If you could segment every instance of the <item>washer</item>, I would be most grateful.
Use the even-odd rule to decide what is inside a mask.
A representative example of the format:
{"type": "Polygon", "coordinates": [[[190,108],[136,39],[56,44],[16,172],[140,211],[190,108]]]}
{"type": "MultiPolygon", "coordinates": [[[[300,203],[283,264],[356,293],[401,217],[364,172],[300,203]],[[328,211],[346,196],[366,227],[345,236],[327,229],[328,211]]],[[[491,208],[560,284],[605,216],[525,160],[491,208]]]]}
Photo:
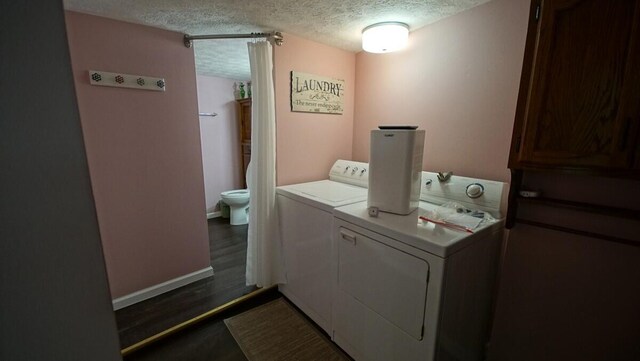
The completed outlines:
{"type": "Polygon", "coordinates": [[[499,211],[507,190],[505,183],[453,176],[447,181],[441,183],[435,173],[423,172],[419,208],[407,216],[381,212],[375,218],[369,215],[366,201],[336,208],[333,235],[334,248],[333,327],[333,340],[356,360],[482,360],[488,336],[492,299],[504,224],[499,211]],[[497,220],[485,221],[471,233],[419,220],[419,216],[429,216],[439,205],[452,201],[460,205],[460,209],[477,209],[490,213],[497,220]]]}
{"type": "Polygon", "coordinates": [[[354,161],[337,160],[329,172],[329,179],[277,187],[276,192],[276,203],[278,208],[280,232],[287,283],[279,285],[279,290],[308,316],[329,334],[332,330],[331,318],[332,312],[332,288],[331,267],[332,245],[331,238],[333,219],[332,211],[336,207],[367,200],[368,164],[354,161]]]}

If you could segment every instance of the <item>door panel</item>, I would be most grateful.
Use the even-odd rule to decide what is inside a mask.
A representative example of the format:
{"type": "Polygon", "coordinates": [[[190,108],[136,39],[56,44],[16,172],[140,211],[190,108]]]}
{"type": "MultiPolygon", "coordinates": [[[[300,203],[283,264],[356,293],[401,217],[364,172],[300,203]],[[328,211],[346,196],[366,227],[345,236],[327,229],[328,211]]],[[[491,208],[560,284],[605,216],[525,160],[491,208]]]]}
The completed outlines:
{"type": "Polygon", "coordinates": [[[341,228],[339,244],[338,286],[340,290],[351,296],[365,306],[416,339],[422,339],[429,267],[426,261],[383,244],[363,235],[341,228]]]}
{"type": "Polygon", "coordinates": [[[537,48],[535,52],[532,81],[519,162],[573,167],[603,167],[622,168],[630,166],[632,159],[626,146],[631,140],[629,128],[637,117],[638,107],[629,102],[629,98],[638,95],[638,85],[633,74],[638,62],[638,1],[610,1],[606,0],[556,1],[542,1],[541,15],[537,31],[537,48]]]}

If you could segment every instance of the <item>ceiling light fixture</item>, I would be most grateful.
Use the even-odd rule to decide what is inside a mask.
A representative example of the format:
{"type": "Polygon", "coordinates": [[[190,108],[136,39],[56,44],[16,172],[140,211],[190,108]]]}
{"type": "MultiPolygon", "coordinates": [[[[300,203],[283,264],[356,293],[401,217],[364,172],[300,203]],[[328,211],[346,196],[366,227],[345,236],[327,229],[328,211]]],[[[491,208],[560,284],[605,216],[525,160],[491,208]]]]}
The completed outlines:
{"type": "Polygon", "coordinates": [[[386,53],[399,50],[405,47],[408,41],[408,37],[409,29],[408,25],[400,22],[383,22],[367,26],[362,33],[362,46],[364,51],[374,53],[386,53]]]}

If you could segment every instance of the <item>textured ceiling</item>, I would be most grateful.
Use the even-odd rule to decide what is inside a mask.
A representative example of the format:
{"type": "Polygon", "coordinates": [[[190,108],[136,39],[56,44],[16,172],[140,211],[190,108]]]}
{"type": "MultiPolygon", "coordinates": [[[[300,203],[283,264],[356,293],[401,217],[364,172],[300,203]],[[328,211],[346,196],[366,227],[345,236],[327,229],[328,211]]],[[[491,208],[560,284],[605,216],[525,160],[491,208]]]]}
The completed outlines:
{"type": "MultiPolygon", "coordinates": [[[[225,34],[279,31],[347,50],[357,52],[361,50],[361,30],[371,24],[384,21],[400,21],[408,24],[412,31],[490,0],[279,0],[97,0],[64,0],[65,9],[192,34],[225,34]]],[[[246,80],[250,78],[249,65],[246,44],[247,40],[203,40],[195,42],[196,66],[199,74],[246,80]]]]}

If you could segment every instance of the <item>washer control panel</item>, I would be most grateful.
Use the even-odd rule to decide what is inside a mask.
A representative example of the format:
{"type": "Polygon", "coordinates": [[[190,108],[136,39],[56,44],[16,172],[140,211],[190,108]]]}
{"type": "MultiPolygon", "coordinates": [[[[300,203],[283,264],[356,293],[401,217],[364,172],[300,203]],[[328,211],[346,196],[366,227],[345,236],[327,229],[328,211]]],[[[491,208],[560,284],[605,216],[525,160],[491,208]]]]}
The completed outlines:
{"type": "Polygon", "coordinates": [[[368,187],[368,163],[344,160],[337,160],[332,167],[329,173],[329,179],[335,181],[363,187],[368,187]]]}

